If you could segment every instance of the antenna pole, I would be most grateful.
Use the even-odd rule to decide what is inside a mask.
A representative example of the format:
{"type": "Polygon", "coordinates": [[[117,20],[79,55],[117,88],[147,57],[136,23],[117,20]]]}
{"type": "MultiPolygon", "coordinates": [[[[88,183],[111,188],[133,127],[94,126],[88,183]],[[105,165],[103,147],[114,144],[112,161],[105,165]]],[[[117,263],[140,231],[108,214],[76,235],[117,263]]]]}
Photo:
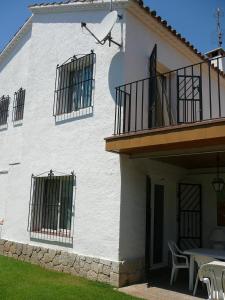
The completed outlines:
{"type": "Polygon", "coordinates": [[[221,16],[221,13],[220,8],[217,8],[216,14],[217,24],[217,28],[218,42],[218,46],[221,47],[222,47],[222,35],[221,24],[220,20],[221,16]]]}

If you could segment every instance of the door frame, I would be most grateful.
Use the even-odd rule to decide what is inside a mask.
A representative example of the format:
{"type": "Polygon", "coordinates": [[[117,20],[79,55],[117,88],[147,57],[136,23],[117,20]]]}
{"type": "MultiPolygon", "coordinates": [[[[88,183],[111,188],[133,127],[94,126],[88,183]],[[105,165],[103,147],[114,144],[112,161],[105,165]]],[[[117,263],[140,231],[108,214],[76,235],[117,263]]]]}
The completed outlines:
{"type": "Polygon", "coordinates": [[[160,180],[154,179],[156,180],[152,180],[152,187],[151,191],[152,195],[151,200],[151,252],[150,250],[151,255],[150,268],[152,269],[156,269],[161,268],[166,266],[166,264],[164,260],[165,259],[164,255],[165,239],[165,183],[160,180]],[[154,263],[153,258],[154,260],[154,235],[155,215],[155,191],[155,187],[156,185],[160,185],[163,186],[163,199],[164,203],[163,204],[164,208],[163,213],[163,224],[162,251],[162,261],[159,263],[154,263]]]}
{"type": "Polygon", "coordinates": [[[146,224],[145,243],[145,276],[148,281],[151,265],[151,201],[152,197],[151,194],[152,188],[151,183],[151,179],[147,174],[146,179],[146,224]]]}
{"type": "MultiPolygon", "coordinates": [[[[162,185],[164,188],[164,206],[165,204],[165,184],[159,180],[153,180],[148,176],[146,176],[146,226],[145,247],[145,268],[146,278],[148,278],[150,270],[161,268],[166,266],[166,264],[164,255],[165,239],[164,241],[165,233],[165,222],[163,225],[163,234],[162,255],[162,262],[155,264],[153,263],[154,245],[154,212],[155,190],[155,185],[162,185]]],[[[165,220],[165,209],[163,215],[163,220],[165,220]]]]}

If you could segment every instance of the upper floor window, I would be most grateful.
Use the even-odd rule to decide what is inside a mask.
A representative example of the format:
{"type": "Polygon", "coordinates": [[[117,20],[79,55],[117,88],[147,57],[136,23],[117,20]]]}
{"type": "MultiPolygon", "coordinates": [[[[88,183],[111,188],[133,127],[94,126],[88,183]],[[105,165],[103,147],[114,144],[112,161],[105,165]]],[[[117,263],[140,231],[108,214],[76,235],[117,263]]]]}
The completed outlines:
{"type": "Polygon", "coordinates": [[[48,176],[32,176],[32,188],[31,186],[32,193],[30,205],[30,211],[28,228],[32,238],[42,239],[66,243],[71,243],[73,236],[72,230],[73,228],[73,214],[74,202],[73,204],[74,193],[75,177],[73,173],[69,175],[55,175],[52,170],[51,170],[48,176]]]}
{"type": "Polygon", "coordinates": [[[21,88],[16,92],[15,91],[14,97],[13,114],[13,121],[18,121],[23,119],[24,108],[25,98],[25,89],[21,88]]]}
{"type": "Polygon", "coordinates": [[[7,124],[8,115],[10,99],[9,96],[2,96],[0,99],[0,126],[3,125],[7,124]]]}
{"type": "Polygon", "coordinates": [[[65,114],[78,111],[82,109],[88,108],[93,106],[93,99],[94,73],[95,53],[91,53],[89,54],[78,58],[75,56],[71,58],[69,62],[68,61],[60,66],[57,66],[56,75],[56,83],[54,107],[54,116],[58,115],[65,114]]]}

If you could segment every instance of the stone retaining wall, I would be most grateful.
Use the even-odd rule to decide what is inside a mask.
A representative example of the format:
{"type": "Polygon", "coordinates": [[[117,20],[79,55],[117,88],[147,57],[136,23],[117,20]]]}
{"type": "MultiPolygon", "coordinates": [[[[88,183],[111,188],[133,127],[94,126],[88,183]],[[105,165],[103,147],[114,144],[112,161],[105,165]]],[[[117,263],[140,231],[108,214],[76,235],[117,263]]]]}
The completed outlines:
{"type": "Polygon", "coordinates": [[[144,271],[144,263],[143,259],[126,262],[117,262],[91,257],[78,255],[74,253],[69,253],[65,251],[49,249],[37,246],[28,245],[5,240],[0,240],[0,255],[12,257],[18,260],[24,261],[39,265],[45,268],[80,276],[93,280],[110,284],[114,286],[119,287],[137,282],[143,279],[144,271]]]}

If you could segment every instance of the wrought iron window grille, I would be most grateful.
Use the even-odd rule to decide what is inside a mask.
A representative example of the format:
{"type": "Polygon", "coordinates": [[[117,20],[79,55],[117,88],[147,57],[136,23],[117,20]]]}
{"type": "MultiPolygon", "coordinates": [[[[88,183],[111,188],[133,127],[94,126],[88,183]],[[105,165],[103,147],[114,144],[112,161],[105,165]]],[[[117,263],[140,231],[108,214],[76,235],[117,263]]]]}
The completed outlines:
{"type": "Polygon", "coordinates": [[[73,172],[66,174],[51,170],[36,176],[32,174],[31,179],[31,190],[28,221],[28,231],[30,234],[30,238],[51,243],[61,243],[65,245],[72,245],[73,241],[74,219],[74,201],[75,195],[76,177],[73,172]]]}
{"type": "Polygon", "coordinates": [[[7,124],[9,108],[10,99],[9,96],[5,96],[3,95],[0,99],[0,126],[5,125],[7,124]]]}
{"type": "Polygon", "coordinates": [[[94,67],[96,56],[93,50],[90,54],[73,56],[61,65],[57,65],[56,71],[55,90],[54,103],[53,114],[55,117],[60,115],[67,114],[84,110],[90,111],[87,109],[93,106],[93,99],[94,77],[94,67]]]}
{"type": "Polygon", "coordinates": [[[24,108],[25,98],[26,90],[21,87],[17,92],[16,91],[14,95],[13,112],[13,120],[14,122],[18,121],[23,120],[24,108]]]}

